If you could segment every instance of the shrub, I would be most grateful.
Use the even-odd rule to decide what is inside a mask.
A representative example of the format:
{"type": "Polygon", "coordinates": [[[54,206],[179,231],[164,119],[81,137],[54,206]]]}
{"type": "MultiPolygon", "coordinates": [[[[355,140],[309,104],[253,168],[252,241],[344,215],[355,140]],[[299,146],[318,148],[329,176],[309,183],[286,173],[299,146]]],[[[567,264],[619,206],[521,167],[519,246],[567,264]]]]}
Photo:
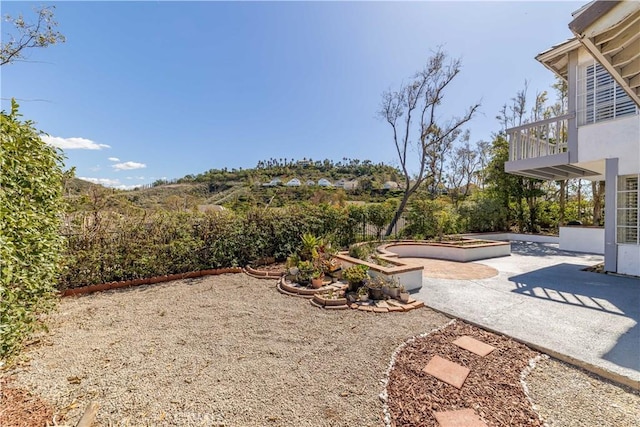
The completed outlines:
{"type": "Polygon", "coordinates": [[[459,207],[459,211],[464,223],[463,229],[468,232],[485,232],[504,231],[508,229],[507,210],[501,204],[499,200],[480,194],[478,196],[474,195],[468,200],[463,202],[459,207]]]}
{"type": "Polygon", "coordinates": [[[38,317],[54,306],[55,296],[55,281],[62,242],[59,232],[62,210],[62,156],[58,150],[45,144],[29,121],[21,122],[18,118],[18,106],[13,100],[11,113],[0,112],[0,256],[0,359],[7,359],[16,354],[26,336],[38,326],[38,317]]]}
{"type": "Polygon", "coordinates": [[[299,252],[302,247],[301,237],[305,234],[339,236],[342,230],[348,226],[348,217],[344,209],[327,206],[306,206],[266,209],[254,208],[240,214],[228,211],[207,213],[166,211],[149,214],[138,212],[117,213],[104,211],[84,213],[67,222],[64,233],[68,236],[65,257],[65,265],[58,284],[61,290],[93,284],[184,272],[196,270],[246,265],[259,258],[274,257],[279,260],[285,260],[290,254],[299,252]]]}

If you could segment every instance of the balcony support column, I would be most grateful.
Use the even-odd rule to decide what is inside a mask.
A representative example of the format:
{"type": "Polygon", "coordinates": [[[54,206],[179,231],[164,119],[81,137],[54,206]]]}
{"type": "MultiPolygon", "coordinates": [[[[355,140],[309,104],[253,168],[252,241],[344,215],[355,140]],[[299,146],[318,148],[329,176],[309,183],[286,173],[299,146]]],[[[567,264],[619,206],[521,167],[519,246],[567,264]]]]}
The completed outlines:
{"type": "Polygon", "coordinates": [[[616,213],[618,165],[618,158],[607,158],[605,161],[605,240],[604,257],[604,271],[617,272],[617,246],[616,241],[617,219],[616,213]]]}
{"type": "Polygon", "coordinates": [[[577,118],[575,113],[578,109],[577,102],[577,88],[578,50],[572,50],[568,55],[568,95],[568,109],[569,113],[573,113],[571,117],[569,117],[567,124],[567,150],[569,154],[569,163],[578,163],[578,133],[577,118]]]}

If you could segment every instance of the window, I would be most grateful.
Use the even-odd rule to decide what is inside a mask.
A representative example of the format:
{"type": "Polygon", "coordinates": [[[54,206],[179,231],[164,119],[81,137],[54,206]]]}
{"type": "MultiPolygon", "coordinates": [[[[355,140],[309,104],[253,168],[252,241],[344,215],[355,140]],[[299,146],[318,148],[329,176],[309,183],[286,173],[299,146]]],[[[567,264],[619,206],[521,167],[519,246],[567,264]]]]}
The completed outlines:
{"type": "Polygon", "coordinates": [[[617,199],[617,242],[621,243],[640,244],[639,235],[639,227],[640,221],[639,210],[640,212],[639,197],[640,193],[638,184],[640,175],[631,175],[627,176],[621,176],[618,178],[617,199]]]}
{"type": "Polygon", "coordinates": [[[630,115],[637,114],[637,108],[635,104],[619,85],[615,81],[602,65],[598,63],[594,63],[580,67],[578,71],[578,125],[590,124],[619,117],[630,115]]]}

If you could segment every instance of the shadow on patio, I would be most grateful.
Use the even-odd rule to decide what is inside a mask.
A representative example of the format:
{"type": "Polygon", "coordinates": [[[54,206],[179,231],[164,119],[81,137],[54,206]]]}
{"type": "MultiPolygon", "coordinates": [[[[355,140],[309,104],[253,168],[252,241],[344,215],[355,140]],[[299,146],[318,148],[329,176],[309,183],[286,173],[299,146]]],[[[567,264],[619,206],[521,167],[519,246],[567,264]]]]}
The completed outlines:
{"type": "Polygon", "coordinates": [[[615,323],[615,316],[622,316],[634,321],[635,325],[619,336],[615,345],[602,358],[618,365],[640,371],[640,279],[614,276],[582,271],[585,266],[566,263],[562,263],[508,278],[517,287],[511,291],[527,296],[614,315],[610,320],[615,323]]]}

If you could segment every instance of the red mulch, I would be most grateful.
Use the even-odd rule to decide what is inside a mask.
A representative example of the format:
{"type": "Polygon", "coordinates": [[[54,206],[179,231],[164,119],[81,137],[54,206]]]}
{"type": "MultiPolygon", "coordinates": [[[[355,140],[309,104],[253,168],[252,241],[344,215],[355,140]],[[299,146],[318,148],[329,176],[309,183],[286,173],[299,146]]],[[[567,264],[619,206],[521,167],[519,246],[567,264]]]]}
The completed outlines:
{"type": "Polygon", "coordinates": [[[0,377],[0,426],[5,427],[38,427],[52,425],[52,420],[54,412],[53,408],[49,403],[38,397],[23,389],[11,387],[10,383],[10,379],[0,377]]]}
{"type": "Polygon", "coordinates": [[[459,321],[423,338],[419,338],[402,349],[397,355],[394,367],[390,374],[387,388],[389,409],[392,417],[392,426],[419,427],[438,426],[432,412],[470,408],[475,410],[488,426],[541,426],[542,424],[525,395],[520,382],[520,375],[531,359],[538,354],[524,345],[506,337],[493,334],[459,321]],[[471,372],[460,390],[422,371],[431,358],[436,355],[469,368],[471,372]],[[468,335],[497,348],[487,356],[481,357],[451,344],[455,339],[464,335],[468,335]]]}

